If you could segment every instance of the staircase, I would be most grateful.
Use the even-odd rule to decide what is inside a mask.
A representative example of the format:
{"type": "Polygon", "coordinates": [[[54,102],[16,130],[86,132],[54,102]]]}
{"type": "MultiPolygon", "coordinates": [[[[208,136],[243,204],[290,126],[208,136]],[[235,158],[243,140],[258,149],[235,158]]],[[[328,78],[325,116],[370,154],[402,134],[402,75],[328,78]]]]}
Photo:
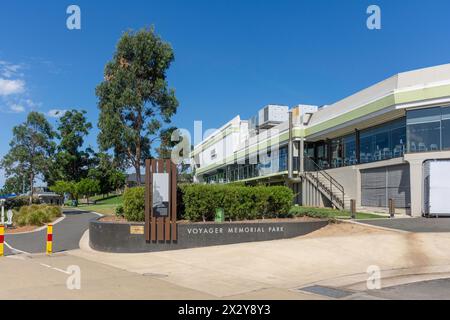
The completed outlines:
{"type": "Polygon", "coordinates": [[[305,156],[305,166],[306,172],[303,173],[303,177],[306,182],[309,183],[309,187],[311,187],[324,196],[329,200],[333,207],[341,210],[350,209],[350,203],[351,199],[345,195],[344,187],[309,157],[305,156]]]}

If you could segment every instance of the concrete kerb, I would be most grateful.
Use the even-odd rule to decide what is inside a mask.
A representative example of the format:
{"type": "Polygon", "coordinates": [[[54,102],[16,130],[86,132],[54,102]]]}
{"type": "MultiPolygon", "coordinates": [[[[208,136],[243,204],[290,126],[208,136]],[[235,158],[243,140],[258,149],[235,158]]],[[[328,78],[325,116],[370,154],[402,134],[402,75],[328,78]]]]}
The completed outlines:
{"type": "MultiPolygon", "coordinates": [[[[407,284],[440,279],[445,279],[450,277],[450,265],[444,265],[440,266],[420,267],[400,268],[381,270],[381,289],[407,284]]],[[[304,284],[300,287],[307,287],[315,285],[339,289],[342,289],[357,292],[368,291],[367,286],[367,281],[370,276],[366,273],[355,273],[334,278],[326,279],[312,283],[304,284]]],[[[297,287],[290,290],[297,290],[300,288],[297,287]]]]}
{"type": "MultiPolygon", "coordinates": [[[[338,219],[341,223],[345,223],[354,224],[370,228],[372,228],[385,231],[395,232],[405,234],[410,234],[413,232],[408,231],[391,228],[373,225],[369,224],[354,220],[348,220],[338,219]]],[[[389,219],[384,219],[387,220],[391,220],[389,219]]]]}
{"type": "MultiPolygon", "coordinates": [[[[39,232],[46,229],[47,227],[47,225],[45,225],[43,226],[38,228],[31,231],[27,231],[14,233],[9,233],[5,235],[13,235],[28,234],[32,233],[39,232]]],[[[62,214],[63,215],[52,223],[54,225],[55,225],[59,223],[65,219],[66,217],[66,215],[62,214]]]]}

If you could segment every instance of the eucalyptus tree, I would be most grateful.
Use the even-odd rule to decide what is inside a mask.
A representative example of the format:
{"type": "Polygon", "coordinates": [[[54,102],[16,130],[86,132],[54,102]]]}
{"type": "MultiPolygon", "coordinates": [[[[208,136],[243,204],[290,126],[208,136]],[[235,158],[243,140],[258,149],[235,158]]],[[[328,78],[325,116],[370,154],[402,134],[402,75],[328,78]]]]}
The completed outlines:
{"type": "Polygon", "coordinates": [[[141,168],[145,159],[151,157],[151,148],[154,141],[159,138],[158,134],[165,124],[170,123],[171,118],[176,112],[178,105],[174,90],[169,88],[167,80],[167,71],[174,60],[174,53],[172,47],[164,41],[150,28],[135,32],[131,31],[124,33],[119,41],[113,59],[106,66],[104,70],[104,80],[96,87],[96,93],[99,100],[98,105],[100,112],[98,125],[100,130],[98,141],[100,148],[104,151],[112,149],[115,156],[121,163],[123,167],[132,166],[135,170],[138,184],[141,184],[141,168]]]}
{"type": "Polygon", "coordinates": [[[25,122],[13,128],[13,137],[9,145],[10,149],[1,162],[1,166],[5,171],[7,177],[19,177],[26,173],[30,190],[30,204],[32,203],[34,192],[34,185],[35,179],[39,176],[45,176],[48,172],[51,161],[55,148],[55,144],[53,140],[55,136],[53,129],[43,114],[36,112],[30,112],[25,122]]]}
{"type": "Polygon", "coordinates": [[[86,120],[86,111],[70,110],[64,113],[58,122],[57,129],[57,137],[59,141],[53,164],[52,169],[46,177],[47,182],[51,185],[58,180],[73,181],[78,181],[86,177],[92,160],[93,151],[90,148],[82,149],[85,137],[89,134],[92,124],[86,120]]]}

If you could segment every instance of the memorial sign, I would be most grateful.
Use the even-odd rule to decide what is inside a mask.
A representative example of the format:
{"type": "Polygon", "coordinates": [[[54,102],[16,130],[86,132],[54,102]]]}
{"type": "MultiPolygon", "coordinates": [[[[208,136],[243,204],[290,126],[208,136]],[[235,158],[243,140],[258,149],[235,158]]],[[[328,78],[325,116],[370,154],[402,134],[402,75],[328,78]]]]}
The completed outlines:
{"type": "Polygon", "coordinates": [[[147,242],[171,242],[177,240],[177,226],[176,221],[177,217],[176,210],[177,206],[176,201],[177,193],[176,195],[177,166],[170,160],[152,159],[146,161],[146,185],[145,218],[145,237],[147,242]]]}

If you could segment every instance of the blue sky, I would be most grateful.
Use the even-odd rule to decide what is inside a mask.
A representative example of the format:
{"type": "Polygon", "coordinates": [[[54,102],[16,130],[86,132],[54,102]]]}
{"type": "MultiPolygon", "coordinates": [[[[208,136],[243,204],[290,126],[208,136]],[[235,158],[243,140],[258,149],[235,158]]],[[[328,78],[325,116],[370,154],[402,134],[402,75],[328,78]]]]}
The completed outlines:
{"type": "MultiPolygon", "coordinates": [[[[116,43],[123,31],[154,25],[158,33],[174,47],[176,59],[169,73],[169,84],[175,88],[180,104],[179,110],[173,121],[174,125],[192,130],[194,120],[202,120],[204,129],[218,127],[238,114],[245,118],[252,116],[259,108],[270,103],[293,105],[301,103],[322,105],[334,102],[385,78],[402,71],[450,62],[450,2],[446,0],[419,1],[415,0],[378,1],[350,0],[272,0],[227,0],[193,0],[61,1],[16,1],[2,1],[0,8],[0,157],[7,153],[12,127],[25,120],[27,111],[37,110],[47,114],[54,124],[56,120],[51,115],[51,110],[84,109],[95,128],[98,114],[95,87],[102,79],[104,65],[112,56],[116,43]],[[380,5],[382,12],[382,29],[374,31],[366,29],[366,8],[372,4],[380,5]],[[81,7],[82,30],[70,31],[66,28],[66,9],[71,3],[81,7]]],[[[87,140],[87,144],[96,146],[96,127],[87,140]]],[[[0,174],[0,186],[5,178],[0,174]]]]}

